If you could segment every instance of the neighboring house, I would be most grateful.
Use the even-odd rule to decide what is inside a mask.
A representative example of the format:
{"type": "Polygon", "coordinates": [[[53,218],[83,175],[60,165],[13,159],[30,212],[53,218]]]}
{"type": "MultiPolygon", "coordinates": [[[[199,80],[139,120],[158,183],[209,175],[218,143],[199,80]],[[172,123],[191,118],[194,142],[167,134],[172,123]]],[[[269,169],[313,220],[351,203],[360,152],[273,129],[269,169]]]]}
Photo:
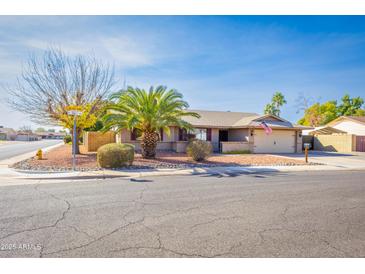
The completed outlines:
{"type": "Polygon", "coordinates": [[[332,127],[336,129],[344,131],[350,134],[361,136],[365,136],[365,117],[363,116],[360,117],[356,116],[342,116],[327,124],[327,126],[332,127]]]}
{"type": "MultiPolygon", "coordinates": [[[[191,110],[200,114],[201,118],[189,117],[183,118],[188,122],[192,124],[195,129],[191,132],[187,132],[177,127],[170,127],[170,137],[165,132],[161,132],[161,139],[157,146],[158,150],[185,152],[189,138],[195,138],[205,140],[211,142],[215,152],[244,151],[249,151],[255,153],[293,153],[302,151],[302,129],[308,129],[308,127],[293,124],[286,120],[272,115],[261,115],[254,113],[214,111],[191,110]],[[261,125],[264,121],[272,130],[272,134],[266,134],[261,125]]],[[[136,150],[140,150],[140,143],[137,131],[131,132],[125,129],[117,135],[117,142],[128,143],[135,145],[136,150]]]]}
{"type": "Polygon", "coordinates": [[[57,132],[36,132],[34,133],[42,139],[63,139],[65,137],[66,133],[61,132],[55,133],[57,132]]]}
{"type": "Polygon", "coordinates": [[[26,132],[18,131],[16,137],[15,141],[36,141],[41,140],[41,137],[31,132],[26,132]]]}
{"type": "Polygon", "coordinates": [[[11,128],[5,128],[2,126],[0,126],[0,140],[15,140],[17,134],[15,130],[11,128]]]}
{"type": "Polygon", "coordinates": [[[321,127],[317,127],[313,130],[307,130],[303,131],[303,135],[313,135],[312,142],[315,151],[316,150],[342,152],[346,153],[356,151],[365,152],[365,117],[347,116],[342,116],[321,127]]]}

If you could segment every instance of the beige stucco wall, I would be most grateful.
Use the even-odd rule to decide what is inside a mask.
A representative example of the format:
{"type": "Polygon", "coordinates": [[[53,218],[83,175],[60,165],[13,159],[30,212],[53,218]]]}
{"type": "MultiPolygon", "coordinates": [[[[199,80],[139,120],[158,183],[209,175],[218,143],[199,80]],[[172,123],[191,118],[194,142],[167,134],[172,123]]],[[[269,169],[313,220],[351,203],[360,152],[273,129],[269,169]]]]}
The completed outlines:
{"type": "Polygon", "coordinates": [[[172,147],[173,151],[180,153],[185,152],[186,150],[186,146],[187,148],[188,142],[186,141],[177,141],[172,143],[172,147]]]}
{"type": "Polygon", "coordinates": [[[297,140],[295,141],[297,141],[296,148],[296,152],[298,153],[302,152],[302,141],[303,143],[302,136],[302,131],[300,130],[299,129],[296,133],[297,137],[296,135],[297,140]]]}
{"type": "Polygon", "coordinates": [[[334,135],[318,135],[314,136],[314,150],[330,151],[341,152],[351,152],[356,150],[356,136],[354,135],[348,134],[338,135],[332,134],[334,135]]]}
{"type": "Polygon", "coordinates": [[[250,151],[250,146],[248,142],[221,142],[222,153],[234,151],[250,151]]]}
{"type": "Polygon", "coordinates": [[[99,132],[84,132],[83,138],[84,140],[84,146],[86,150],[90,152],[97,151],[97,149],[103,145],[110,143],[115,143],[116,141],[115,133],[110,131],[105,133],[99,132]]]}
{"type": "Polygon", "coordinates": [[[130,131],[126,129],[122,129],[118,134],[117,136],[118,142],[124,143],[126,142],[130,142],[131,140],[131,135],[130,131]]]}
{"type": "Polygon", "coordinates": [[[213,147],[213,151],[215,152],[219,152],[219,129],[213,128],[211,130],[212,135],[211,138],[211,143],[213,147]]]}
{"type": "MultiPolygon", "coordinates": [[[[158,142],[157,145],[157,150],[164,151],[171,151],[173,148],[173,142],[158,142]]],[[[141,150],[141,145],[139,141],[128,141],[123,143],[131,144],[135,147],[135,151],[140,152],[141,150]]]]}
{"type": "Polygon", "coordinates": [[[365,136],[365,125],[351,121],[348,121],[344,120],[333,126],[332,127],[337,129],[342,130],[348,133],[348,134],[352,134],[361,136],[365,136]]]}

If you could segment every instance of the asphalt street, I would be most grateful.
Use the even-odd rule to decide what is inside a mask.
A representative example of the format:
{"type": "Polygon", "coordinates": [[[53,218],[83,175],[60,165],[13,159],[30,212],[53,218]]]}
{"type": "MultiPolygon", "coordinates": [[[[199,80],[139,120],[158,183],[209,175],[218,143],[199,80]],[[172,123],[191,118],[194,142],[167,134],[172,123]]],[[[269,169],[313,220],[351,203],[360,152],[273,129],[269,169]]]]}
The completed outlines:
{"type": "Polygon", "coordinates": [[[277,173],[216,174],[181,176],[168,176],[133,179],[120,178],[91,180],[83,179],[61,182],[36,181],[32,184],[8,186],[0,186],[0,257],[365,257],[365,171],[315,171],[317,172],[277,173]]]}
{"type": "Polygon", "coordinates": [[[34,151],[55,145],[63,141],[61,140],[40,140],[42,141],[22,142],[17,142],[5,144],[0,145],[0,161],[4,160],[30,152],[34,151]]]}

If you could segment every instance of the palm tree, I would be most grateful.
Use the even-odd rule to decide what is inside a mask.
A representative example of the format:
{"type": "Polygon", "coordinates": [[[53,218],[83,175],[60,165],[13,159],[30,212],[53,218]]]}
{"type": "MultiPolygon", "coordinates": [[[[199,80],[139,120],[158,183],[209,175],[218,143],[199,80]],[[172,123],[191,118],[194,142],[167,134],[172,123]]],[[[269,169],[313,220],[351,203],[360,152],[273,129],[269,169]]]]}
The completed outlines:
{"type": "Polygon", "coordinates": [[[155,90],[152,86],[148,92],[142,89],[129,87],[125,90],[122,90],[111,95],[110,99],[111,103],[106,108],[107,112],[103,119],[104,125],[104,132],[111,129],[118,130],[125,128],[131,131],[136,129],[142,133],[141,140],[142,156],[145,158],[154,158],[156,154],[156,148],[159,138],[160,130],[163,129],[166,134],[170,136],[170,126],[177,126],[187,130],[192,129],[192,125],[182,119],[185,115],[200,118],[198,113],[186,111],[189,106],[187,102],[183,100],[182,94],[173,89],[168,90],[166,86],[158,86],[155,90]]]}
{"type": "Polygon", "coordinates": [[[273,95],[272,99],[272,103],[274,106],[277,112],[277,116],[280,116],[280,107],[287,103],[284,96],[281,92],[277,92],[273,95]]]}
{"type": "Polygon", "coordinates": [[[265,114],[271,114],[276,116],[280,116],[280,107],[287,103],[284,96],[281,92],[276,92],[273,96],[271,102],[265,106],[264,111],[265,114]]]}

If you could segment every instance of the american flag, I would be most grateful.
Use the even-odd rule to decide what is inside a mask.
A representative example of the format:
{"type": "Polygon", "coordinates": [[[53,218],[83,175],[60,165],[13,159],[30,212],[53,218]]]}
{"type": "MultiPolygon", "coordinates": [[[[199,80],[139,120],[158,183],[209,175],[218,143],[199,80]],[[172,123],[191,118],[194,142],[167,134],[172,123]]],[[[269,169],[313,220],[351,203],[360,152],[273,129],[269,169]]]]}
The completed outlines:
{"type": "Polygon", "coordinates": [[[263,120],[260,124],[260,126],[264,129],[266,134],[268,135],[272,133],[272,130],[263,120]]]}

